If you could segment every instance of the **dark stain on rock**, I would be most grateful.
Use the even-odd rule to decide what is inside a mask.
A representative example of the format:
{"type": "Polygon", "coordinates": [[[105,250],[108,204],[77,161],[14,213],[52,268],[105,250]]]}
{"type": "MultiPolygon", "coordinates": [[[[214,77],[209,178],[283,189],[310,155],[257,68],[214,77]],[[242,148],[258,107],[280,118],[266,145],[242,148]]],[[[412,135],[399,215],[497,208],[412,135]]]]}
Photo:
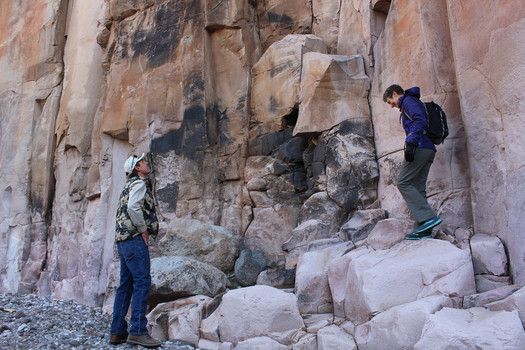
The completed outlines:
{"type": "Polygon", "coordinates": [[[373,131],[372,124],[370,120],[360,119],[355,120],[346,120],[339,124],[339,128],[338,133],[344,136],[344,135],[355,134],[369,139],[373,138],[373,131]]]}
{"type": "Polygon", "coordinates": [[[185,98],[185,102],[188,104],[202,100],[204,97],[205,84],[202,76],[202,72],[194,72],[185,78],[183,91],[185,98]]]}
{"type": "Polygon", "coordinates": [[[176,211],[179,189],[179,185],[176,181],[176,183],[173,183],[169,184],[163,188],[156,191],[157,196],[158,200],[167,204],[169,209],[174,212],[176,211]]]}
{"type": "Polygon", "coordinates": [[[184,119],[180,128],[152,141],[151,149],[153,154],[161,153],[165,153],[172,150],[178,155],[182,155],[191,160],[199,160],[203,158],[203,152],[207,143],[206,133],[207,125],[205,110],[201,105],[188,108],[184,113],[184,119]]]}
{"type": "Polygon", "coordinates": [[[269,12],[268,15],[268,20],[272,23],[278,23],[293,24],[293,19],[285,14],[279,14],[271,12],[269,12]]]}
{"type": "Polygon", "coordinates": [[[171,1],[158,6],[154,15],[153,22],[150,28],[140,29],[133,33],[131,40],[131,45],[134,52],[134,56],[141,55],[146,55],[149,67],[157,67],[167,62],[170,57],[179,44],[183,32],[185,8],[184,2],[176,1],[171,1]]]}

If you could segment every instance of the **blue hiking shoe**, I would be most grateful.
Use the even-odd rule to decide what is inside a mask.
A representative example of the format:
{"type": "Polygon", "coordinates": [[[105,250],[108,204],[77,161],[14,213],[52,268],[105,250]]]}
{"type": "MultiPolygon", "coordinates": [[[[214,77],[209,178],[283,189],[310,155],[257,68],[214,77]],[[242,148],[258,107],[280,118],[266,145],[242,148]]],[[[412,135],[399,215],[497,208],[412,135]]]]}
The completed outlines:
{"type": "Polygon", "coordinates": [[[432,238],[432,229],[428,229],[430,230],[424,231],[419,233],[415,232],[405,235],[405,239],[410,240],[416,240],[432,238]]]}
{"type": "Polygon", "coordinates": [[[414,233],[421,233],[425,231],[430,230],[441,223],[442,223],[442,219],[436,216],[436,217],[430,219],[425,221],[418,227],[414,233]]]}

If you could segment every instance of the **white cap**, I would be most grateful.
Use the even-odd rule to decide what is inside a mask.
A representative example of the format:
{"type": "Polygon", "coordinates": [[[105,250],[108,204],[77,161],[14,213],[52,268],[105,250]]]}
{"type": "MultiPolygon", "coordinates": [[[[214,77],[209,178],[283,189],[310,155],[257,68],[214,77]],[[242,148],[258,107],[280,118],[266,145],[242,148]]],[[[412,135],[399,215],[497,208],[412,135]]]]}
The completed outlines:
{"type": "Polygon", "coordinates": [[[124,170],[127,175],[129,175],[133,170],[139,161],[143,159],[144,157],[144,152],[140,157],[134,156],[129,157],[124,164],[124,170]]]}

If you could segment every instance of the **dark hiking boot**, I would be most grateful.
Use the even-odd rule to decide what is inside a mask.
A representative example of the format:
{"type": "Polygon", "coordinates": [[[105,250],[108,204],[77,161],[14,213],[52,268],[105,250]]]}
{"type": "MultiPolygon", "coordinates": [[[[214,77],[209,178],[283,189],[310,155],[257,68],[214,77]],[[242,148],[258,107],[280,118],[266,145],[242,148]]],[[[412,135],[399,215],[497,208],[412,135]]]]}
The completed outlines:
{"type": "Polygon", "coordinates": [[[128,344],[139,345],[148,348],[155,348],[161,346],[161,342],[153,338],[148,334],[143,334],[145,335],[129,335],[127,338],[127,342],[128,344]]]}
{"type": "Polygon", "coordinates": [[[124,343],[127,341],[128,335],[127,333],[123,334],[111,334],[109,339],[109,343],[112,345],[116,345],[124,343]]]}

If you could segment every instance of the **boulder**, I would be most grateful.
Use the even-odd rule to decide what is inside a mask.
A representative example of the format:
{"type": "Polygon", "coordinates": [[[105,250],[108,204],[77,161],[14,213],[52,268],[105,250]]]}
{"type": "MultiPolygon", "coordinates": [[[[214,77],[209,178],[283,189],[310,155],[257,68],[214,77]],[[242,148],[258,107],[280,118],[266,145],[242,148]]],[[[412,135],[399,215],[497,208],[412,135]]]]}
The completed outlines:
{"type": "Polygon", "coordinates": [[[430,315],[440,310],[444,307],[452,307],[452,300],[444,295],[436,295],[417,300],[413,302],[393,307],[390,309],[377,315],[369,321],[357,327],[355,335],[355,340],[360,350],[375,349],[412,349],[415,344],[419,341],[425,323],[430,315]]]}
{"type": "Polygon", "coordinates": [[[290,236],[292,231],[296,225],[299,207],[286,205],[276,205],[266,208],[253,208],[254,218],[246,231],[243,244],[249,249],[258,249],[263,252],[267,260],[269,266],[283,260],[285,256],[282,246],[290,236]]]}
{"type": "Polygon", "coordinates": [[[411,241],[404,241],[387,250],[374,251],[370,248],[365,247],[353,251],[333,261],[329,267],[328,276],[334,304],[334,312],[336,316],[341,316],[357,323],[363,323],[369,320],[374,315],[395,306],[408,303],[435,294],[447,294],[451,296],[462,296],[476,293],[471,257],[468,251],[460,250],[449,242],[430,239],[415,242],[411,241]]]}
{"type": "MultiPolygon", "coordinates": [[[[256,64],[252,67],[253,79],[251,101],[252,115],[253,121],[269,125],[266,133],[274,132],[281,129],[281,118],[291,113],[299,102],[300,79],[303,54],[310,51],[326,52],[326,44],[319,38],[312,35],[304,35],[290,34],[270,46],[256,64]]],[[[255,130],[255,137],[262,135],[255,130]]]]}
{"type": "Polygon", "coordinates": [[[308,220],[302,223],[292,230],[292,234],[290,238],[283,244],[282,249],[285,251],[290,251],[298,247],[306,245],[311,242],[317,240],[330,237],[330,224],[325,223],[320,220],[312,219],[313,220],[308,220]]]}
{"type": "Polygon", "coordinates": [[[289,347],[278,342],[268,337],[264,336],[259,336],[261,337],[256,337],[245,340],[240,342],[235,346],[234,350],[285,350],[289,349],[289,347]]]}
{"type": "Polygon", "coordinates": [[[491,274],[497,276],[501,276],[507,274],[507,258],[504,247],[501,241],[498,237],[484,234],[475,234],[470,241],[470,245],[472,254],[474,270],[475,274],[491,274]]]}
{"type": "Polygon", "coordinates": [[[345,211],[330,199],[326,191],[321,191],[310,196],[303,204],[300,211],[298,221],[300,224],[309,220],[319,220],[325,224],[330,225],[330,234],[337,232],[341,223],[342,223],[345,218],[345,211]]]}
{"type": "Polygon", "coordinates": [[[349,221],[346,222],[340,229],[338,235],[341,238],[346,241],[351,241],[355,243],[366,238],[379,221],[387,218],[387,212],[382,209],[370,209],[366,210],[359,210],[353,213],[349,221]]]}
{"type": "Polygon", "coordinates": [[[214,296],[224,291],[228,283],[228,278],[224,273],[215,267],[188,257],[169,256],[151,259],[151,278],[150,301],[164,301],[184,296],[201,294],[209,296],[214,296]]]}
{"type": "Polygon", "coordinates": [[[349,56],[329,55],[317,52],[311,52],[303,54],[303,61],[300,85],[300,95],[299,116],[292,135],[308,135],[314,133],[321,133],[328,130],[346,120],[358,124],[367,123],[371,132],[370,109],[367,100],[370,81],[364,70],[363,61],[360,56],[349,56]],[[331,101],[327,105],[326,101],[331,101]]]}
{"type": "Polygon", "coordinates": [[[263,285],[267,285],[273,287],[282,289],[283,288],[294,288],[295,284],[296,268],[285,269],[281,268],[273,268],[261,272],[257,278],[257,284],[263,285]]]}
{"type": "Polygon", "coordinates": [[[421,338],[414,346],[414,350],[439,349],[463,349],[467,350],[484,349],[518,349],[522,348],[525,341],[525,332],[518,316],[517,312],[497,311],[489,311],[482,308],[473,308],[465,310],[454,309],[446,307],[430,316],[424,327],[421,338]]]}
{"type": "Polygon", "coordinates": [[[405,235],[414,231],[414,224],[412,220],[405,219],[389,218],[391,219],[380,220],[370,233],[366,241],[370,246],[377,250],[382,250],[390,248],[395,244],[405,239],[405,235]]]}
{"type": "Polygon", "coordinates": [[[284,142],[272,151],[272,157],[278,159],[287,163],[303,163],[303,154],[308,145],[308,137],[293,137],[292,138],[284,142]]]}
{"type": "Polygon", "coordinates": [[[228,229],[218,226],[206,224],[197,220],[185,218],[173,220],[169,224],[165,234],[158,243],[159,248],[162,256],[187,256],[208,264],[212,265],[221,270],[227,272],[232,270],[239,251],[239,242],[228,229]]]}
{"type": "Polygon", "coordinates": [[[295,335],[305,327],[299,312],[296,295],[267,286],[258,285],[229,291],[223,296],[222,302],[216,312],[220,315],[219,322],[219,332],[221,341],[231,342],[235,344],[251,338],[266,336],[282,344],[290,345],[295,335]]]}
{"type": "Polygon", "coordinates": [[[297,266],[295,289],[298,300],[299,309],[302,314],[313,313],[326,313],[333,312],[332,298],[330,288],[328,282],[328,268],[331,262],[336,258],[340,257],[354,247],[351,242],[339,244],[319,250],[310,251],[305,253],[299,258],[297,266]]]}
{"type": "Polygon", "coordinates": [[[259,275],[264,269],[266,266],[266,260],[263,252],[259,250],[254,250],[244,249],[235,263],[235,276],[240,285],[247,286],[255,284],[259,275]]]}
{"type": "Polygon", "coordinates": [[[177,300],[173,302],[163,303],[158,305],[147,315],[148,323],[148,330],[152,337],[162,340],[179,340],[191,343],[195,345],[199,342],[199,328],[201,321],[203,308],[210,299],[209,297],[200,295],[177,300]]]}
{"type": "Polygon", "coordinates": [[[318,331],[317,336],[318,350],[356,350],[358,349],[353,337],[347,333],[339,327],[335,325],[331,325],[324,328],[318,331]]]}
{"type": "Polygon", "coordinates": [[[330,198],[347,212],[352,210],[363,209],[374,202],[377,198],[377,183],[379,175],[373,144],[366,138],[352,133],[346,133],[338,129],[334,129],[326,136],[325,166],[326,164],[326,190],[330,198]]]}
{"type": "Polygon", "coordinates": [[[507,311],[517,311],[521,320],[524,325],[525,323],[525,287],[518,290],[507,297],[501,300],[492,302],[485,305],[488,310],[496,311],[500,310],[507,311]]]}

